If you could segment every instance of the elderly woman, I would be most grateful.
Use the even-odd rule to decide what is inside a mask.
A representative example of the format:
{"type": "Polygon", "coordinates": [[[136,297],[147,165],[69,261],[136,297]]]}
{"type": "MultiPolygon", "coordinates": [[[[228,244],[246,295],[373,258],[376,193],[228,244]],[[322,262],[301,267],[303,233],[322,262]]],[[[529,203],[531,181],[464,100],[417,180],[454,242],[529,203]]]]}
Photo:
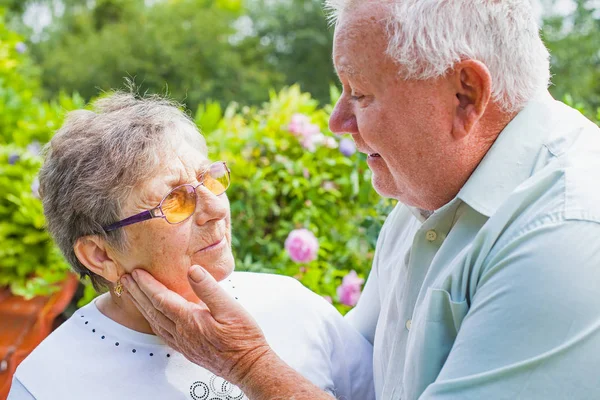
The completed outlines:
{"type": "Polygon", "coordinates": [[[75,271],[90,278],[96,288],[106,288],[110,290],[78,311],[39,346],[17,369],[9,399],[218,399],[239,400],[247,397],[237,387],[189,361],[158,338],[119,281],[120,276],[141,268],[188,301],[199,302],[187,279],[188,268],[195,264],[203,266],[231,296],[239,301],[260,325],[269,343],[283,360],[318,386],[339,398],[363,400],[374,398],[372,375],[372,350],[369,343],[349,327],[333,307],[291,278],[264,274],[233,273],[234,263],[231,248],[230,211],[226,192],[230,181],[230,172],[225,162],[208,160],[205,142],[192,121],[171,102],[155,97],[140,99],[128,94],[117,93],[96,102],[94,111],[81,110],[72,112],[50,143],[40,178],[42,198],[49,231],[75,271]]]}

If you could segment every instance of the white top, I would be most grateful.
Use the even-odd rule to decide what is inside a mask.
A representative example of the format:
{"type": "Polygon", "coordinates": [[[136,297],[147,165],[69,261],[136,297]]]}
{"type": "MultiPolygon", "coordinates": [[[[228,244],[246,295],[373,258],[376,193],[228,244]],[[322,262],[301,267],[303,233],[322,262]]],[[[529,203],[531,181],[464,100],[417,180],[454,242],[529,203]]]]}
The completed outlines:
{"type": "MultiPolygon", "coordinates": [[[[68,400],[99,399],[241,400],[247,398],[238,388],[193,363],[166,345],[156,336],[133,331],[104,316],[93,302],[79,310],[36,348],[18,367],[8,400],[36,399],[68,400]]],[[[221,284],[233,297],[237,298],[257,321],[271,346],[282,359],[319,387],[336,395],[339,399],[374,400],[372,376],[372,347],[359,333],[354,330],[330,304],[292,278],[276,275],[235,272],[221,284]]]]}
{"type": "Polygon", "coordinates": [[[579,400],[600,399],[600,294],[600,129],[576,111],[552,99],[547,93],[528,104],[504,130],[456,198],[427,218],[400,204],[387,219],[378,241],[373,267],[358,305],[347,317],[374,345],[374,373],[377,398],[382,400],[527,399],[561,399],[579,400]]]}

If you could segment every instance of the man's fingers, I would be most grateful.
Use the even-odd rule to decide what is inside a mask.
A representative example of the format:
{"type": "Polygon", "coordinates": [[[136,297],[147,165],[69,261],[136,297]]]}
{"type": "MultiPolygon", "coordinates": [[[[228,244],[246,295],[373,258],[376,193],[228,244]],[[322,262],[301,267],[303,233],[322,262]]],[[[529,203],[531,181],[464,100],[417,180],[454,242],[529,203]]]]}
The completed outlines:
{"type": "Polygon", "coordinates": [[[180,315],[182,310],[186,308],[188,302],[176,293],[167,288],[146,271],[139,269],[133,270],[132,277],[136,284],[133,289],[138,288],[140,289],[131,294],[135,297],[139,304],[149,312],[154,308],[171,320],[175,322],[180,315]]]}
{"type": "Polygon", "coordinates": [[[129,276],[126,275],[121,278],[121,280],[127,290],[127,294],[145,318],[151,325],[154,330],[158,327],[171,333],[172,336],[176,328],[173,320],[167,317],[162,311],[155,308],[153,302],[148,297],[145,292],[141,290],[140,286],[136,282],[136,281],[129,276]]]}
{"type": "MultiPolygon", "coordinates": [[[[158,311],[152,308],[148,309],[147,305],[152,303],[147,299],[145,301],[146,306],[143,306],[133,297],[129,291],[125,291],[124,295],[128,296],[132,302],[140,311],[145,319],[149,322],[153,330],[155,331],[158,329],[165,332],[170,331],[175,331],[176,329],[175,323],[158,311]]],[[[163,337],[164,339],[168,339],[167,335],[158,335],[163,337]]],[[[135,285],[135,281],[133,281],[132,285],[135,285]]],[[[142,292],[141,296],[145,296],[142,292]]],[[[171,333],[168,335],[172,337],[171,333]]]]}
{"type": "Polygon", "coordinates": [[[239,309],[244,310],[236,301],[227,294],[224,290],[208,272],[198,265],[194,265],[189,269],[188,274],[189,281],[192,288],[201,301],[208,307],[213,317],[218,321],[223,317],[227,316],[234,310],[239,309]]]}

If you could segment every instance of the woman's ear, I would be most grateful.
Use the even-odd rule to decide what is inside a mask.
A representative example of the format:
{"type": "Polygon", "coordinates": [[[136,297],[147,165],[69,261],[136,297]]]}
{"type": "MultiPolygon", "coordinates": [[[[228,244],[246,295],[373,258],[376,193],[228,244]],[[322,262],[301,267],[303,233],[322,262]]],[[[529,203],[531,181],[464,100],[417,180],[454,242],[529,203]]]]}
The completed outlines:
{"type": "Polygon", "coordinates": [[[95,235],[78,238],[74,246],[74,252],[80,262],[92,272],[102,277],[110,282],[116,282],[119,278],[121,274],[118,264],[111,254],[107,245],[104,239],[95,235]]]}

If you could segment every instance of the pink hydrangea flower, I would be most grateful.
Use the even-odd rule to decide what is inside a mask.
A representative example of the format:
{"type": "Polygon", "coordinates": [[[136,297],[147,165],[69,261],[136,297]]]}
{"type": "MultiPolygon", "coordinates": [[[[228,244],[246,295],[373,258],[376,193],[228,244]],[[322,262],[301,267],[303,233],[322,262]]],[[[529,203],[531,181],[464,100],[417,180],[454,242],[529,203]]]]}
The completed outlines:
{"type": "Polygon", "coordinates": [[[332,181],[326,181],[322,183],[321,187],[326,191],[330,191],[337,190],[338,188],[338,186],[332,181]]]}
{"type": "Polygon", "coordinates": [[[322,296],[328,303],[333,304],[333,300],[332,300],[331,296],[325,295],[323,296],[322,296]]]}
{"type": "Polygon", "coordinates": [[[356,305],[361,294],[361,289],[364,279],[360,278],[354,270],[352,270],[344,277],[341,285],[337,289],[337,293],[340,303],[350,306],[354,306],[356,305]]]}
{"type": "Polygon", "coordinates": [[[326,148],[334,149],[338,148],[338,143],[335,138],[331,137],[326,137],[324,144],[326,148]]]}
{"type": "Polygon", "coordinates": [[[313,233],[306,229],[298,229],[290,232],[285,242],[285,247],[290,257],[294,262],[301,263],[307,263],[316,259],[319,248],[319,242],[313,233]]]}
{"type": "Polygon", "coordinates": [[[301,114],[294,114],[291,119],[290,123],[288,125],[288,130],[293,134],[298,137],[301,144],[304,148],[311,152],[315,151],[317,146],[325,143],[326,139],[325,135],[320,130],[319,126],[311,123],[308,116],[301,114]]]}
{"type": "Polygon", "coordinates": [[[325,137],[321,132],[316,133],[304,136],[304,137],[301,141],[302,146],[306,149],[311,152],[314,152],[319,145],[323,144],[325,137]]]}
{"type": "Polygon", "coordinates": [[[292,117],[290,122],[288,126],[288,130],[292,133],[296,135],[303,135],[306,126],[310,124],[310,121],[308,116],[301,114],[294,114],[292,117]]]}

